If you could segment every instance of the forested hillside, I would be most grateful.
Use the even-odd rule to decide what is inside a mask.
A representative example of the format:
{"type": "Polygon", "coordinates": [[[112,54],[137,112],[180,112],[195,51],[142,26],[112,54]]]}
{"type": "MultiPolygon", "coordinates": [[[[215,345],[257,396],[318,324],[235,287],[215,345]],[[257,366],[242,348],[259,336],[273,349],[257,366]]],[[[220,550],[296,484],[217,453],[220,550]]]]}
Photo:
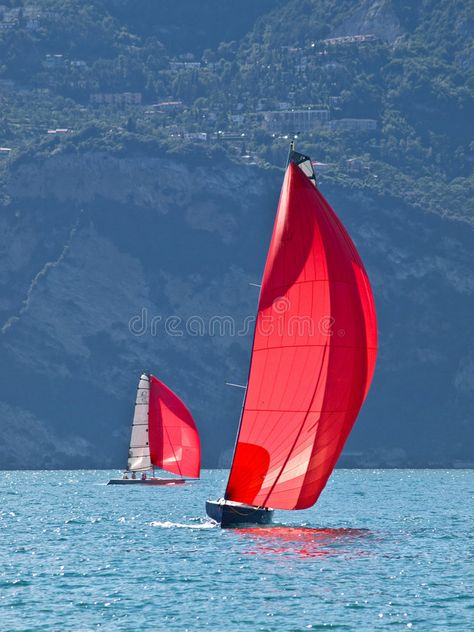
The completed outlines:
{"type": "Polygon", "coordinates": [[[112,138],[126,131],[142,138],[158,138],[173,143],[221,143],[233,156],[280,165],[286,135],[299,134],[301,143],[322,163],[329,163],[328,175],[354,181],[345,161],[360,157],[363,171],[355,176],[356,184],[410,198],[437,212],[472,216],[472,158],[473,84],[472,3],[453,0],[407,2],[399,0],[356,1],[310,0],[272,3],[267,1],[241,3],[209,1],[198,6],[195,2],[106,2],[44,0],[39,3],[11,2],[0,7],[0,67],[2,110],[1,143],[18,155],[27,147],[35,149],[47,139],[47,130],[68,129],[53,135],[53,148],[61,135],[65,144],[75,145],[74,133],[97,134],[96,125],[112,138]],[[327,110],[327,120],[303,127],[295,117],[270,117],[269,111],[327,110]],[[373,120],[373,125],[357,124],[346,119],[373,120]]]}
{"type": "Polygon", "coordinates": [[[321,187],[354,235],[373,280],[379,314],[381,351],[374,387],[345,459],[351,465],[464,464],[472,460],[468,447],[473,438],[474,350],[470,328],[474,282],[472,265],[473,233],[474,12],[472,2],[459,0],[205,0],[140,0],[4,0],[0,6],[0,347],[0,429],[0,460],[4,464],[22,465],[18,422],[32,430],[26,439],[31,465],[118,465],[126,444],[136,373],[147,368],[163,375],[194,407],[205,441],[205,464],[224,463],[232,444],[239,407],[238,394],[226,392],[222,381],[244,381],[251,337],[134,337],[128,322],[145,307],[154,315],[237,315],[242,320],[254,311],[256,297],[248,293],[248,282],[259,281],[289,141],[312,155],[321,187]]]}

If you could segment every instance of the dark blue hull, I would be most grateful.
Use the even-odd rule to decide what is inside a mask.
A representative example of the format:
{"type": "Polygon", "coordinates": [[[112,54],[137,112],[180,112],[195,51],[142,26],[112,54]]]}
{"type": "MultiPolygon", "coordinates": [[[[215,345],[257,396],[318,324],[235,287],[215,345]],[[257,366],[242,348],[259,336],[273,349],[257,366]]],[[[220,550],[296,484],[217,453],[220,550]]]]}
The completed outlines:
{"type": "Polygon", "coordinates": [[[206,512],[209,517],[219,523],[223,527],[237,527],[245,525],[267,525],[272,522],[273,510],[269,509],[256,507],[249,505],[233,503],[228,503],[222,500],[218,501],[206,501],[206,512]]]}

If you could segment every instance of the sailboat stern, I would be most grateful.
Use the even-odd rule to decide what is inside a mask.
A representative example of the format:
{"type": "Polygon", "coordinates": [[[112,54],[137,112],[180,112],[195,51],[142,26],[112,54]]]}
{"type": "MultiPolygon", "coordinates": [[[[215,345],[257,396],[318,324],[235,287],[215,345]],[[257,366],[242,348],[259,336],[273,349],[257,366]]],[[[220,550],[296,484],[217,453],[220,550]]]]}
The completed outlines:
{"type": "Polygon", "coordinates": [[[206,501],[206,512],[209,517],[219,523],[222,528],[240,527],[246,525],[266,525],[271,524],[274,510],[220,499],[215,501],[210,500],[206,501]]]}

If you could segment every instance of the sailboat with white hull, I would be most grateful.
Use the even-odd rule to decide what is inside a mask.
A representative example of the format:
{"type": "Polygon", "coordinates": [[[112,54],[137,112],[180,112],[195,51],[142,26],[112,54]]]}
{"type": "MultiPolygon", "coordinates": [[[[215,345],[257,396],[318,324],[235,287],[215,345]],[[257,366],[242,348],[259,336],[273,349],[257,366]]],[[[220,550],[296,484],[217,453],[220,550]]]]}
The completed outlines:
{"type": "Polygon", "coordinates": [[[224,498],[206,503],[207,514],[225,527],[247,524],[269,524],[274,509],[295,510],[311,507],[316,502],[335,466],[368,392],[375,366],[377,347],[377,328],[374,301],[367,274],[355,246],[343,225],[317,187],[311,159],[291,147],[261,287],[247,387],[232,464],[224,498]]]}
{"type": "Polygon", "coordinates": [[[137,390],[127,467],[122,478],[109,480],[109,485],[177,485],[185,483],[188,478],[200,478],[200,441],[197,427],[189,410],[176,394],[153,375],[144,373],[140,378],[137,390]],[[175,474],[177,478],[156,477],[156,468],[175,474]]]}

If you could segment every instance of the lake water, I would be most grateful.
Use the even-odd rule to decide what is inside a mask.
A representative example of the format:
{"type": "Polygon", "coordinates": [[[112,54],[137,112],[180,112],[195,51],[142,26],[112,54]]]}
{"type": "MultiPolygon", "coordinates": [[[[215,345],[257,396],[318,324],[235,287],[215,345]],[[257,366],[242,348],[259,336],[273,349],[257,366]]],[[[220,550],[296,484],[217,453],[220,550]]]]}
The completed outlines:
{"type": "Polygon", "coordinates": [[[0,630],[167,630],[264,631],[342,630],[365,631],[389,629],[474,631],[474,570],[473,565],[474,471],[337,470],[315,508],[300,512],[275,512],[275,527],[223,531],[205,518],[204,500],[223,494],[227,472],[205,470],[201,481],[180,487],[107,487],[104,483],[117,472],[92,471],[68,472],[0,472],[0,630]]]}

